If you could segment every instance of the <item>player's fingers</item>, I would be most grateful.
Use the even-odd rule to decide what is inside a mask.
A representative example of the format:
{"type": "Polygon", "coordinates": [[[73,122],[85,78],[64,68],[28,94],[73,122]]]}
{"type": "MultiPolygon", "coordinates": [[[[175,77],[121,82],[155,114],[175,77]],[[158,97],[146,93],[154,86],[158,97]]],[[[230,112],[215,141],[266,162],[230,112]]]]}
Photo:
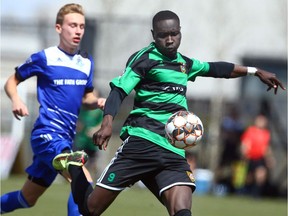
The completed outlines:
{"type": "Polygon", "coordinates": [[[287,90],[286,89],[282,83],[278,80],[276,80],[277,87],[278,86],[280,86],[283,90],[287,90]]]}
{"type": "Polygon", "coordinates": [[[98,134],[96,131],[93,135],[93,143],[96,145],[98,145],[99,141],[98,143],[98,134]]]}
{"type": "Polygon", "coordinates": [[[269,86],[267,89],[267,91],[270,91],[272,87],[269,86]]]}
{"type": "Polygon", "coordinates": [[[267,79],[262,81],[265,82],[268,86],[268,87],[267,91],[271,90],[273,87],[274,89],[278,87],[277,86],[273,80],[267,79]]]}
{"type": "Polygon", "coordinates": [[[100,151],[101,149],[102,151],[102,145],[97,145],[100,151]]]}
{"type": "Polygon", "coordinates": [[[106,139],[102,146],[103,146],[103,150],[106,151],[108,146],[109,139],[106,139]]]}
{"type": "Polygon", "coordinates": [[[101,133],[97,132],[93,134],[93,141],[96,146],[99,146],[97,147],[101,150],[103,149],[103,145],[105,145],[106,140],[104,136],[101,135],[101,133]]]}
{"type": "Polygon", "coordinates": [[[283,90],[287,90],[286,89],[282,83],[281,84],[281,80],[280,82],[276,77],[272,77],[272,81],[271,81],[276,87],[273,88],[278,88],[279,85],[283,90]]]}
{"type": "Polygon", "coordinates": [[[12,111],[16,119],[17,118],[19,121],[20,119],[20,117],[28,116],[29,114],[28,110],[27,109],[23,109],[21,108],[19,109],[15,109],[12,111]]]}
{"type": "Polygon", "coordinates": [[[274,94],[277,94],[278,87],[279,83],[277,83],[277,80],[272,80],[271,82],[273,86],[274,90],[274,94]]]}
{"type": "Polygon", "coordinates": [[[275,88],[274,89],[274,94],[277,94],[278,86],[275,88]]]}
{"type": "Polygon", "coordinates": [[[277,94],[277,91],[278,87],[276,86],[277,87],[272,86],[274,87],[269,86],[267,89],[267,91],[270,91],[273,87],[274,91],[274,94],[277,94]]]}
{"type": "Polygon", "coordinates": [[[17,113],[18,112],[13,112],[14,117],[18,120],[21,120],[17,113]]]}

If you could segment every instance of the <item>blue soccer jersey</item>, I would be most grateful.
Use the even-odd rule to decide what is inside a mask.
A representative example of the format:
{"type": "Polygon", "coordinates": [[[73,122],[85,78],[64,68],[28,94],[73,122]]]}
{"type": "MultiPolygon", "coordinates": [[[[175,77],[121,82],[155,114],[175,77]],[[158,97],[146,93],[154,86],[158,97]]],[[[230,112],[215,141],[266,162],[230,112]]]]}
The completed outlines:
{"type": "Polygon", "coordinates": [[[82,102],[82,98],[85,92],[93,91],[93,76],[94,64],[92,60],[79,54],[69,55],[55,46],[46,49],[32,55],[30,57],[24,64],[16,68],[16,76],[22,81],[33,76],[37,76],[37,97],[40,104],[39,112],[39,116],[35,123],[34,127],[32,131],[32,135],[55,133],[60,137],[72,141],[75,135],[76,122],[78,118],[79,110],[82,102]]]}

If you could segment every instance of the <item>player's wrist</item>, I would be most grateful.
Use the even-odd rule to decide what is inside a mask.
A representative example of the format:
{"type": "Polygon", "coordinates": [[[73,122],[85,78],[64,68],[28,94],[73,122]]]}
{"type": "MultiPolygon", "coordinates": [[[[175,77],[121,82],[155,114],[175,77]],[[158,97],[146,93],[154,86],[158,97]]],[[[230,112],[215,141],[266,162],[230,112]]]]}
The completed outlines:
{"type": "Polygon", "coordinates": [[[257,71],[259,70],[255,67],[247,67],[247,75],[250,75],[255,76],[257,71]]]}

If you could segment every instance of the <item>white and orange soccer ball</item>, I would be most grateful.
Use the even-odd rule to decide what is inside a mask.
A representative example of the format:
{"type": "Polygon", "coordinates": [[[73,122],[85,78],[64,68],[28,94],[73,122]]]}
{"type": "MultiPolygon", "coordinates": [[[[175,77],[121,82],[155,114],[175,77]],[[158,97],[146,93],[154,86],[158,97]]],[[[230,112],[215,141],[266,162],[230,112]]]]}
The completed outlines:
{"type": "Polygon", "coordinates": [[[168,120],[165,126],[165,130],[166,136],[168,140],[171,144],[177,148],[183,149],[186,150],[194,146],[200,141],[202,137],[204,132],[204,128],[202,122],[198,116],[191,112],[187,111],[179,111],[175,113],[174,113],[168,120]]]}

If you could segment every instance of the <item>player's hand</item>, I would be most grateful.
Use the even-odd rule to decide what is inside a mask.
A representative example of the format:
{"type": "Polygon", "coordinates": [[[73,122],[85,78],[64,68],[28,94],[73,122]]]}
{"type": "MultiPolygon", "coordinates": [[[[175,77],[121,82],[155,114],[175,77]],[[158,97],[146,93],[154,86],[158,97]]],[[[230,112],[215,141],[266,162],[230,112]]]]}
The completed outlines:
{"type": "Polygon", "coordinates": [[[107,98],[98,98],[97,103],[98,108],[102,110],[103,110],[105,105],[106,99],[107,98]]]}
{"type": "Polygon", "coordinates": [[[27,107],[20,99],[18,100],[14,100],[12,104],[12,111],[14,115],[15,118],[19,120],[21,120],[20,117],[29,116],[29,112],[27,107]]]}
{"type": "Polygon", "coordinates": [[[100,129],[93,134],[93,141],[95,145],[99,147],[100,150],[106,150],[108,145],[108,143],[112,135],[112,128],[113,116],[109,115],[105,115],[102,122],[101,127],[100,129]]]}
{"type": "Polygon", "coordinates": [[[279,85],[283,90],[287,90],[286,89],[284,86],[278,79],[274,73],[272,73],[259,69],[258,69],[256,73],[256,77],[257,75],[261,81],[267,85],[268,85],[268,87],[267,91],[271,90],[273,87],[274,91],[274,94],[277,94],[277,92],[279,85]]]}

